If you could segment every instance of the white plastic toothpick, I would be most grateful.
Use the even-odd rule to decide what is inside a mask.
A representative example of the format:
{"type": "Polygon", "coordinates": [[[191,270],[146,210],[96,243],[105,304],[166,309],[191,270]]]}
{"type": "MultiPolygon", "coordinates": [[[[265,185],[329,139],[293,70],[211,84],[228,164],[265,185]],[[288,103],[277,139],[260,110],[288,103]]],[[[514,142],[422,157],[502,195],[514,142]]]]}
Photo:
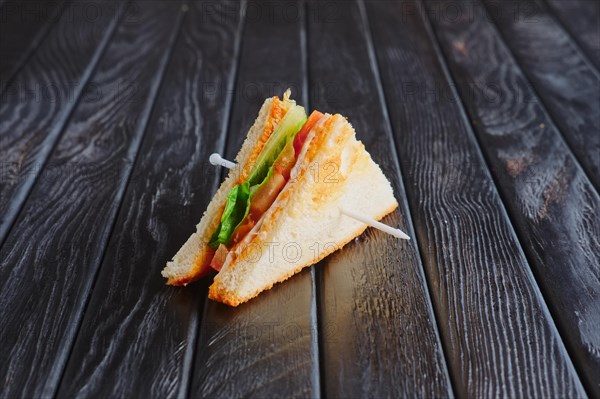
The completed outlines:
{"type": "MultiPolygon", "coordinates": [[[[387,225],[376,220],[350,210],[340,208],[340,210],[343,214],[366,224],[401,239],[410,240],[409,236],[401,230],[387,225]]],[[[237,164],[221,157],[221,155],[217,153],[212,153],[209,158],[209,162],[213,165],[219,165],[229,169],[231,169],[237,166],[237,164]]]]}
{"type": "Polygon", "coordinates": [[[236,163],[232,162],[221,157],[221,155],[217,153],[210,154],[209,161],[211,164],[216,166],[219,165],[229,169],[236,167],[236,163]]]}
{"type": "Polygon", "coordinates": [[[401,230],[387,225],[376,220],[350,210],[340,208],[340,211],[345,215],[367,224],[368,225],[375,228],[401,239],[410,240],[409,236],[401,230]]]}

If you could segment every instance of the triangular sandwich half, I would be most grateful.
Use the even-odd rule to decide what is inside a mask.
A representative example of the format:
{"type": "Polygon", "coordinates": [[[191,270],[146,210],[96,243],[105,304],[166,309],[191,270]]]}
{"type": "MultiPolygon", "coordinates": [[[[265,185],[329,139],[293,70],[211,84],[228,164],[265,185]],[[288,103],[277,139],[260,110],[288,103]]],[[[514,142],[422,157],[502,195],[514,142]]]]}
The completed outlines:
{"type": "Polygon", "coordinates": [[[265,100],[253,125],[250,129],[235,160],[240,167],[230,170],[228,176],[222,183],[208,206],[196,228],[196,232],[192,234],[162,271],[162,275],[168,279],[167,284],[178,286],[184,285],[197,280],[207,274],[211,269],[209,265],[214,251],[207,245],[213,233],[218,226],[227,200],[227,196],[230,191],[239,181],[247,178],[251,168],[274,130],[278,126],[290,107],[294,106],[295,102],[289,100],[289,90],[284,96],[283,102],[276,96],[265,100]]]}
{"type": "Polygon", "coordinates": [[[313,112],[307,120],[297,116],[294,124],[290,124],[290,119],[302,113],[286,94],[283,101],[273,98],[265,103],[236,160],[242,167],[242,173],[232,171],[211,202],[195,232],[162,272],[169,279],[168,284],[183,285],[200,277],[212,266],[219,271],[209,289],[209,298],[234,306],[250,299],[342,247],[365,230],[367,225],[343,214],[342,209],[354,211],[377,221],[398,207],[391,186],[379,167],[371,158],[361,142],[356,140],[354,130],[343,116],[313,112]],[[256,130],[262,128],[267,110],[279,101],[284,112],[271,133],[258,134],[256,130]],[[282,141],[280,125],[297,126],[298,130],[282,141]],[[279,138],[280,152],[274,157],[272,143],[279,138]],[[245,153],[271,152],[271,156],[258,155],[252,160],[245,153]],[[228,232],[227,227],[234,232],[230,236],[218,233],[228,232]],[[273,161],[264,163],[269,158],[273,161]]]}

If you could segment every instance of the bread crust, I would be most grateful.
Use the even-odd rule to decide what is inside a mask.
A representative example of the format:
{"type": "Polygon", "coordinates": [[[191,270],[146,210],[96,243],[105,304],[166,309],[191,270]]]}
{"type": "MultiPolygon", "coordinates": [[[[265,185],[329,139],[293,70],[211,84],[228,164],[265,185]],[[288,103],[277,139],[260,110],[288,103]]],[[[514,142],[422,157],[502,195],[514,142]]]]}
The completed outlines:
{"type": "Polygon", "coordinates": [[[221,184],[217,192],[209,204],[200,221],[195,232],[162,271],[162,275],[167,278],[166,285],[184,286],[203,277],[206,273],[208,262],[209,264],[215,251],[207,245],[211,236],[218,226],[226,203],[228,193],[234,185],[244,181],[249,174],[254,162],[262,150],[267,141],[281,121],[293,102],[289,100],[289,92],[285,93],[283,102],[276,96],[266,100],[254,124],[251,128],[236,158],[237,165],[243,165],[241,169],[237,168],[231,169],[226,179],[221,184]],[[260,118],[262,113],[266,111],[268,116],[260,118]],[[185,272],[181,273],[179,269],[185,269],[185,272]]]}
{"type": "MultiPolygon", "coordinates": [[[[369,226],[364,225],[346,236],[339,244],[326,251],[324,251],[314,259],[299,266],[291,271],[283,277],[275,281],[267,287],[256,291],[253,295],[243,298],[228,290],[217,281],[214,282],[209,288],[209,292],[208,297],[213,300],[221,302],[231,306],[235,307],[254,298],[264,291],[271,289],[275,284],[283,282],[299,272],[306,267],[316,264],[329,255],[343,247],[355,238],[363,233],[369,226]]],[[[380,220],[387,215],[392,212],[398,207],[398,202],[376,216],[376,220],[380,220]]]]}
{"type": "MultiPolygon", "coordinates": [[[[262,133],[253,147],[250,156],[244,161],[244,165],[240,174],[235,184],[240,184],[247,180],[256,160],[270,137],[283,118],[287,110],[282,101],[276,96],[272,98],[272,103],[268,118],[263,129],[262,133]]],[[[237,162],[242,162],[235,157],[237,162]]]]}

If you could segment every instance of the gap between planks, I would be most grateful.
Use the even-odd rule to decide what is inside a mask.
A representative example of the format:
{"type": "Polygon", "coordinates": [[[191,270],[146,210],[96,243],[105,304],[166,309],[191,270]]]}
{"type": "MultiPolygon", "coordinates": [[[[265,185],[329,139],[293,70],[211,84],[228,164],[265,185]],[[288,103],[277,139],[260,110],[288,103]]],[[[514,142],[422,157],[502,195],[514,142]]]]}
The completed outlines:
{"type": "MultiPolygon", "coordinates": [[[[474,132],[472,127],[469,122],[470,115],[463,98],[458,92],[453,77],[448,66],[448,61],[445,54],[441,49],[441,44],[431,25],[430,16],[426,13],[420,13],[424,22],[433,47],[454,98],[459,100],[458,106],[460,110],[464,125],[477,144],[477,151],[485,166],[488,176],[494,183],[495,189],[500,199],[504,216],[509,221],[512,232],[516,239],[519,245],[519,250],[526,260],[528,267],[526,271],[533,283],[532,288],[540,300],[542,310],[547,319],[551,322],[554,329],[560,338],[560,345],[562,350],[576,374],[581,379],[579,369],[573,360],[571,353],[568,349],[562,334],[554,317],[546,301],[546,297],[542,292],[539,282],[533,271],[531,258],[529,252],[525,250],[522,238],[515,227],[514,217],[509,211],[507,205],[508,200],[503,193],[497,180],[491,172],[491,163],[486,155],[478,135],[474,132]]],[[[513,55],[506,42],[504,37],[499,33],[496,24],[492,23],[492,27],[503,42],[508,51],[513,55]]],[[[554,125],[554,121],[546,108],[540,100],[540,105],[544,110],[554,125]]],[[[527,78],[513,56],[515,64],[525,79],[527,78]]],[[[538,99],[540,98],[538,93],[533,88],[527,79],[528,84],[538,99]]],[[[420,8],[426,9],[423,0],[418,0],[420,8]]],[[[577,161],[577,159],[571,149],[563,138],[563,140],[577,161]]],[[[555,124],[555,128],[562,134],[561,130],[555,124]]],[[[587,394],[588,389],[581,381],[587,394]]],[[[581,168],[581,164],[577,165],[581,168]]]]}
{"type": "MultiPolygon", "coordinates": [[[[9,87],[22,68],[44,40],[48,33],[55,25],[58,21],[58,17],[57,17],[50,21],[45,21],[37,33],[34,34],[30,44],[25,50],[4,81],[0,84],[0,98],[4,95],[5,90],[9,87]]],[[[68,0],[59,0],[62,2],[56,6],[57,15],[61,15],[68,3],[68,0]]],[[[6,10],[1,9],[5,6],[0,2],[0,19],[6,10]]]]}
{"type": "MultiPolygon", "coordinates": [[[[243,34],[245,27],[247,0],[241,0],[240,9],[239,22],[235,39],[233,60],[227,81],[227,93],[224,106],[225,112],[221,129],[220,142],[217,146],[220,152],[224,154],[228,141],[228,133],[231,122],[232,116],[234,89],[235,89],[239,74],[239,69],[241,58],[241,50],[244,36],[243,34]]],[[[190,398],[193,380],[194,366],[196,362],[197,348],[198,343],[202,337],[203,331],[200,327],[202,322],[206,317],[208,304],[209,300],[207,298],[203,303],[202,308],[192,315],[193,318],[190,324],[188,339],[184,360],[180,388],[177,398],[182,399],[190,398]]],[[[221,173],[217,173],[216,177],[210,190],[214,193],[225,176],[225,168],[222,168],[221,173]]],[[[207,293],[205,289],[199,295],[207,296],[207,293]]]]}
{"type": "MultiPolygon", "coordinates": [[[[529,75],[526,71],[519,63],[519,57],[517,57],[516,51],[509,45],[509,41],[503,31],[499,26],[499,22],[495,18],[491,17],[492,13],[487,0],[478,0],[489,17],[492,27],[495,31],[514,61],[516,66],[521,73],[528,86],[532,91],[547,115],[554,128],[560,133],[560,137],[572,154],[574,159],[579,167],[584,171],[584,173],[591,182],[592,187],[596,190],[596,193],[600,195],[600,188],[595,184],[594,175],[589,169],[585,161],[583,163],[581,158],[586,158],[575,151],[571,141],[575,139],[569,139],[562,127],[556,122],[557,116],[551,107],[547,106],[549,101],[545,99],[533,83],[529,75]]],[[[563,25],[554,19],[557,24],[562,27],[569,38],[572,46],[576,50],[593,73],[600,79],[600,73],[584,54],[563,25]]],[[[548,8],[545,3],[544,5],[547,12],[548,8]]],[[[419,0],[421,5],[423,0],[419,0]]]]}
{"type": "MultiPolygon", "coordinates": [[[[103,261],[113,232],[124,202],[125,194],[131,178],[132,173],[135,167],[137,156],[141,147],[160,90],[165,78],[165,73],[181,30],[181,27],[186,13],[180,12],[168,43],[167,50],[160,61],[160,65],[155,82],[151,86],[149,98],[141,114],[140,122],[136,126],[136,130],[131,143],[127,152],[127,159],[131,160],[131,166],[124,171],[115,199],[117,206],[113,218],[110,222],[108,237],[101,251],[100,260],[97,268],[93,274],[92,283],[88,292],[84,300],[82,311],[78,318],[77,325],[74,336],[64,357],[63,366],[52,396],[56,397],[63,380],[64,374],[68,360],[71,356],[81,325],[95,287],[98,274],[103,264],[103,261]]],[[[182,4],[187,4],[187,0],[183,0],[182,4]]]]}
{"type": "MultiPolygon", "coordinates": [[[[378,95],[386,125],[388,127],[387,132],[391,135],[390,140],[394,144],[392,148],[393,152],[393,158],[399,171],[399,176],[402,186],[406,188],[406,182],[399,158],[398,145],[389,114],[389,105],[384,92],[379,63],[377,59],[371,26],[364,2],[364,0],[357,0],[359,10],[363,21],[369,57],[369,60],[376,84],[378,95]]],[[[453,395],[456,395],[455,382],[448,368],[447,345],[440,335],[439,316],[433,305],[433,298],[431,292],[431,282],[425,270],[423,262],[423,248],[414,229],[413,217],[412,212],[408,203],[408,193],[406,193],[407,206],[406,207],[407,214],[405,216],[412,237],[415,241],[417,252],[418,262],[420,266],[420,273],[423,277],[426,284],[424,288],[426,291],[427,304],[430,314],[434,316],[434,334],[442,349],[443,366],[448,377],[448,383],[453,395]]]]}
{"type": "Polygon", "coordinates": [[[57,122],[52,126],[46,138],[42,143],[39,151],[33,158],[40,166],[37,173],[29,175],[25,179],[24,183],[12,196],[11,202],[8,204],[4,218],[0,227],[0,247],[3,245],[26,201],[41,172],[45,167],[50,155],[61,137],[72,113],[78,104],[84,91],[84,89],[95,70],[114,34],[124,14],[122,10],[129,4],[129,0],[122,3],[122,8],[119,8],[119,17],[113,19],[93,56],[81,77],[81,82],[73,97],[73,101],[61,112],[57,122]]]}
{"type": "MultiPolygon", "coordinates": [[[[519,217],[518,212],[510,210],[511,201],[504,192],[499,177],[492,173],[492,178],[504,207],[509,220],[515,231],[517,241],[522,249],[540,296],[556,329],[572,366],[577,373],[588,395],[593,396],[592,391],[586,380],[584,370],[585,364],[581,364],[576,355],[576,350],[562,327],[564,323],[554,307],[549,305],[553,302],[546,299],[552,297],[544,287],[543,280],[538,277],[538,264],[536,260],[536,252],[525,245],[527,232],[520,231],[517,221],[519,217]]],[[[575,161],[575,167],[584,178],[589,178],[577,160],[574,153],[563,138],[560,130],[554,123],[548,110],[542,102],[538,101],[539,107],[553,126],[563,144],[575,161]]],[[[526,75],[514,56],[504,38],[499,32],[496,25],[489,19],[489,26],[510,56],[513,63],[520,76],[526,79],[526,75]]],[[[481,151],[485,160],[488,170],[494,170],[494,163],[483,149],[485,148],[479,133],[476,133],[474,129],[470,128],[481,151]]],[[[463,112],[472,120],[479,119],[467,108],[464,96],[457,92],[457,98],[461,101],[463,112]]],[[[446,66],[451,63],[445,52],[441,50],[440,54],[446,66]]],[[[440,49],[444,46],[437,33],[432,33],[440,49]]],[[[588,179],[589,186],[593,192],[595,188],[592,182],[588,179]]],[[[529,87],[539,100],[539,95],[533,89],[530,84],[529,87]]],[[[428,23],[432,24],[431,18],[428,13],[428,23]]],[[[453,75],[448,68],[449,76],[453,75]]]]}
{"type": "MultiPolygon", "coordinates": [[[[321,398],[325,396],[326,391],[324,374],[323,341],[324,331],[322,331],[322,316],[321,312],[323,300],[320,294],[322,285],[321,283],[322,271],[313,264],[310,268],[312,296],[310,315],[311,320],[314,322],[313,329],[316,333],[317,342],[311,341],[314,350],[317,354],[313,364],[311,376],[313,385],[321,398]]],[[[312,108],[310,101],[310,56],[308,48],[309,40],[309,14],[308,3],[306,0],[302,0],[300,4],[300,13],[302,20],[300,32],[301,55],[302,59],[303,79],[302,100],[309,115],[312,108]]]]}
{"type": "MultiPolygon", "coordinates": [[[[570,27],[566,24],[564,19],[559,17],[557,9],[548,2],[548,0],[539,0],[543,2],[543,6],[550,18],[554,20],[557,25],[561,26],[575,48],[590,67],[600,74],[600,66],[595,63],[589,54],[589,50],[586,45],[584,45],[570,27]]],[[[600,21],[597,21],[598,23],[597,27],[599,36],[600,34],[600,21]]],[[[600,47],[595,50],[600,52],[600,47]]],[[[584,0],[587,1],[595,1],[593,0],[584,0]]],[[[565,2],[569,0],[561,0],[565,2]]],[[[600,35],[598,39],[600,43],[600,35]]]]}

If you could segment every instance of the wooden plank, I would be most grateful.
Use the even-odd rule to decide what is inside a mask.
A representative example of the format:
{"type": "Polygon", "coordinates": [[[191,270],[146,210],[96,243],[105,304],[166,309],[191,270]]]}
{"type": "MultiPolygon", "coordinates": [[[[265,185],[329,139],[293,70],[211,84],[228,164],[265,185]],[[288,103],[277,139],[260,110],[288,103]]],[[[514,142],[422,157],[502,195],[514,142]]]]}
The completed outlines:
{"type": "Polygon", "coordinates": [[[183,288],[168,287],[159,272],[193,231],[218,183],[218,173],[207,161],[209,154],[222,149],[225,138],[222,133],[230,101],[236,40],[241,36],[237,5],[233,2],[217,3],[207,1],[191,3],[167,70],[119,213],[59,392],[58,397],[186,397],[199,323],[199,309],[206,295],[206,281],[183,288]]]}
{"type": "MultiPolygon", "coordinates": [[[[316,298],[310,269],[304,271],[235,309],[209,300],[205,306],[192,383],[191,397],[320,397],[316,313],[316,298]]],[[[265,98],[274,95],[280,96],[288,86],[294,90],[293,97],[300,102],[303,97],[302,88],[305,77],[301,41],[304,24],[303,6],[295,1],[274,2],[261,0],[248,3],[238,78],[235,86],[233,107],[225,154],[228,159],[233,159],[238,151],[265,98]],[[272,60],[272,65],[267,66],[264,60],[272,60]]]]}
{"type": "MultiPolygon", "coordinates": [[[[600,229],[600,198],[574,157],[542,105],[537,101],[523,74],[491,23],[481,12],[468,19],[430,18],[433,24],[481,145],[488,160],[538,281],[572,357],[591,393],[600,397],[600,359],[597,352],[600,344],[600,303],[595,299],[600,297],[600,248],[597,240],[600,229]]],[[[471,0],[452,1],[452,5],[466,12],[472,4],[471,0]]],[[[428,2],[431,8],[448,6],[449,2],[428,2]]]]}
{"type": "Polygon", "coordinates": [[[448,75],[423,14],[423,9],[416,2],[403,2],[401,7],[390,7],[388,2],[375,1],[367,3],[383,83],[420,249],[431,291],[455,393],[461,397],[500,396],[521,397],[584,397],[585,393],[542,298],[474,137],[469,128],[461,105],[450,85],[448,75]]]}
{"type": "Polygon", "coordinates": [[[124,3],[116,3],[112,0],[101,1],[86,0],[67,7],[46,39],[3,92],[0,107],[0,244],[4,240],[20,209],[78,100],[82,95],[90,77],[115,28],[124,3]],[[89,6],[99,10],[99,17],[91,21],[82,16],[82,9],[89,6]]]}
{"type": "Polygon", "coordinates": [[[500,2],[483,0],[491,16],[522,69],[560,129],[569,145],[597,190],[600,189],[600,106],[600,73],[586,60],[565,30],[556,22],[539,1],[533,0],[524,0],[520,2],[500,2]]]}
{"type": "Polygon", "coordinates": [[[13,76],[22,66],[39,45],[42,40],[47,36],[48,32],[58,19],[65,1],[61,0],[55,1],[34,0],[21,2],[10,1],[0,7],[0,52],[1,56],[0,61],[0,92],[4,89],[13,76]]]}
{"type": "MultiPolygon", "coordinates": [[[[370,228],[358,239],[317,265],[321,274],[320,295],[320,317],[322,332],[322,360],[325,392],[327,397],[453,397],[450,381],[416,242],[400,240],[370,228]]],[[[355,2],[308,3],[309,22],[310,86],[314,91],[311,106],[323,112],[342,113],[355,127],[357,135],[391,182],[400,208],[384,219],[385,223],[399,227],[414,237],[405,193],[376,67],[372,64],[368,29],[365,25],[364,9],[355,2]]]]}
{"type": "Polygon", "coordinates": [[[593,0],[546,0],[547,5],[554,15],[571,34],[591,61],[595,64],[596,68],[600,69],[600,2],[593,0]]]}
{"type": "Polygon", "coordinates": [[[0,273],[2,284],[0,297],[2,326],[0,330],[0,357],[4,360],[0,366],[0,378],[3,382],[3,394],[9,397],[44,397],[53,395],[57,388],[71,349],[126,185],[132,162],[138,149],[166,62],[166,51],[173,40],[181,4],[145,1],[118,29],[114,38],[93,77],[94,94],[77,107],[61,139],[31,193],[16,224],[0,253],[0,273]],[[150,58],[158,61],[146,62],[150,58]]]}

